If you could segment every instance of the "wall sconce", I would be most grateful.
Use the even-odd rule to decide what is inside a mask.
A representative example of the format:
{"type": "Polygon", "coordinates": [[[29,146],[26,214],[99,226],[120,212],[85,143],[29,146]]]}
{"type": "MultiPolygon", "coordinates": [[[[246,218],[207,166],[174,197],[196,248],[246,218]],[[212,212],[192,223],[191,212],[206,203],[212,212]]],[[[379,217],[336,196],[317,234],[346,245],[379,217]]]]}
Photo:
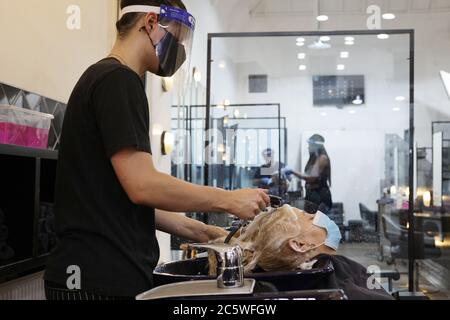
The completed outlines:
{"type": "Polygon", "coordinates": [[[163,78],[162,79],[162,88],[164,92],[169,92],[171,91],[173,87],[174,81],[173,77],[165,77],[163,78]]]}
{"type": "Polygon", "coordinates": [[[165,131],[164,131],[161,136],[161,149],[162,155],[167,155],[171,154],[174,148],[175,139],[173,134],[169,132],[165,131]]]}
{"type": "Polygon", "coordinates": [[[201,71],[196,67],[194,67],[193,72],[193,77],[195,82],[197,83],[201,82],[202,76],[201,71]]]}
{"type": "Polygon", "coordinates": [[[428,191],[423,194],[423,202],[425,207],[430,207],[431,205],[431,193],[432,192],[428,191]]]}

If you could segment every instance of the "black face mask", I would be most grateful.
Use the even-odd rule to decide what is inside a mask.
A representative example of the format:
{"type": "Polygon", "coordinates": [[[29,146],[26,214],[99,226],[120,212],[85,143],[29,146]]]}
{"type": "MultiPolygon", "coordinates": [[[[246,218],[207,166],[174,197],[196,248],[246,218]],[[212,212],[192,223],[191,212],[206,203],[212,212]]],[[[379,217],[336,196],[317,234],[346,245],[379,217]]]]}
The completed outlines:
{"type": "Polygon", "coordinates": [[[159,63],[160,65],[157,74],[162,77],[170,77],[174,75],[184,63],[186,59],[186,53],[185,48],[171,33],[167,32],[163,38],[155,47],[157,55],[159,59],[159,63]]]}

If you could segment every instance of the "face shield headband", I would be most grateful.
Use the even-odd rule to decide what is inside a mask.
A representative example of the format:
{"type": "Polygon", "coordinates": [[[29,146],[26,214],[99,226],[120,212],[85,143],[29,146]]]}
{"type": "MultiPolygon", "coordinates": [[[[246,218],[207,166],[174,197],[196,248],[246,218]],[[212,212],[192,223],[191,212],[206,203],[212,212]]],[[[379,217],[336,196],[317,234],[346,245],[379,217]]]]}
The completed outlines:
{"type": "Polygon", "coordinates": [[[140,5],[134,5],[123,8],[120,16],[120,20],[125,14],[132,13],[154,13],[159,15],[159,27],[163,30],[164,34],[157,44],[153,44],[156,50],[156,54],[159,60],[159,68],[157,75],[164,77],[172,77],[184,64],[189,67],[189,64],[196,21],[194,17],[186,11],[179,8],[162,5],[160,7],[140,5]]]}

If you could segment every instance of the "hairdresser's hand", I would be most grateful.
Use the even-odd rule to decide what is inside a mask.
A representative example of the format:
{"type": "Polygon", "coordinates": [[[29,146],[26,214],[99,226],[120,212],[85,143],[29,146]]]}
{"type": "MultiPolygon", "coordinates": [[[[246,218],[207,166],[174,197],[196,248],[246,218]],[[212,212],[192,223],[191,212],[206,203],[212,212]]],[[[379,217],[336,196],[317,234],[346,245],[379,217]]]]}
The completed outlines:
{"type": "Polygon", "coordinates": [[[243,190],[230,191],[227,201],[228,203],[228,212],[243,220],[253,220],[259,213],[267,208],[270,204],[270,199],[268,195],[268,191],[261,189],[243,189],[243,190]]]}
{"type": "Polygon", "coordinates": [[[223,238],[225,241],[225,239],[229,234],[229,232],[222,228],[215,226],[207,225],[205,231],[208,237],[208,241],[212,241],[223,238]]]}

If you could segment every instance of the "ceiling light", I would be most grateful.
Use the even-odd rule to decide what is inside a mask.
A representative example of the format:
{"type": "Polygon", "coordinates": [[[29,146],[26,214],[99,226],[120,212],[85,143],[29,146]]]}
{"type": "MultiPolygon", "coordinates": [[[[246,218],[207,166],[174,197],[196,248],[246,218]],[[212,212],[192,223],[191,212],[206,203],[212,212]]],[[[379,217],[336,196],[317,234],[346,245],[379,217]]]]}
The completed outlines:
{"type": "Polygon", "coordinates": [[[356,105],[360,105],[364,102],[361,97],[361,96],[358,95],[352,103],[356,105]]]}
{"type": "Polygon", "coordinates": [[[355,44],[353,41],[347,41],[346,40],[345,45],[351,46],[355,44]]]}
{"type": "Polygon", "coordinates": [[[387,34],[380,34],[376,36],[378,37],[376,38],[383,40],[388,39],[390,36],[387,34]]]}
{"type": "Polygon", "coordinates": [[[305,65],[300,65],[299,68],[300,71],[303,71],[307,69],[307,66],[305,65]]]}
{"type": "Polygon", "coordinates": [[[344,51],[340,53],[340,57],[343,59],[345,59],[349,58],[349,52],[345,51],[344,51]]]}
{"type": "Polygon", "coordinates": [[[326,112],[322,112],[321,115],[322,117],[326,117],[327,115],[327,113],[326,112]]]}
{"type": "Polygon", "coordinates": [[[314,50],[322,50],[331,48],[331,45],[328,43],[322,42],[321,40],[317,40],[319,41],[316,41],[312,44],[307,47],[314,50]]]}
{"type": "Polygon", "coordinates": [[[305,59],[306,58],[306,54],[304,53],[299,53],[298,55],[298,59],[301,60],[305,59]]]}
{"type": "Polygon", "coordinates": [[[225,69],[226,67],[226,62],[224,61],[220,61],[218,66],[219,66],[220,69],[225,69]]]}
{"type": "Polygon", "coordinates": [[[391,13],[386,13],[382,15],[383,19],[388,20],[392,20],[396,18],[395,14],[391,13]]]}
{"type": "Polygon", "coordinates": [[[306,44],[303,42],[298,42],[295,44],[299,47],[302,47],[306,44]]]}
{"type": "Polygon", "coordinates": [[[348,42],[346,41],[350,42],[354,42],[355,40],[355,38],[350,36],[349,37],[345,37],[345,41],[348,42]]]}
{"type": "Polygon", "coordinates": [[[403,96],[398,96],[394,99],[398,102],[401,102],[406,100],[407,99],[403,96]]]}
{"type": "Polygon", "coordinates": [[[394,106],[393,111],[396,112],[400,111],[400,108],[399,107],[395,107],[394,106]]]}
{"type": "Polygon", "coordinates": [[[349,110],[349,114],[356,114],[356,111],[354,110],[349,110]]]}
{"type": "Polygon", "coordinates": [[[321,41],[326,42],[331,40],[331,37],[327,36],[321,36],[320,39],[321,41]]]}
{"type": "Polygon", "coordinates": [[[345,65],[341,64],[338,64],[337,66],[337,70],[341,71],[345,70],[345,65]]]}
{"type": "Polygon", "coordinates": [[[320,22],[324,22],[329,20],[329,17],[326,15],[319,15],[317,18],[318,21],[320,22]]]}
{"type": "Polygon", "coordinates": [[[301,42],[305,42],[305,38],[300,37],[296,39],[297,43],[301,42]]]}

